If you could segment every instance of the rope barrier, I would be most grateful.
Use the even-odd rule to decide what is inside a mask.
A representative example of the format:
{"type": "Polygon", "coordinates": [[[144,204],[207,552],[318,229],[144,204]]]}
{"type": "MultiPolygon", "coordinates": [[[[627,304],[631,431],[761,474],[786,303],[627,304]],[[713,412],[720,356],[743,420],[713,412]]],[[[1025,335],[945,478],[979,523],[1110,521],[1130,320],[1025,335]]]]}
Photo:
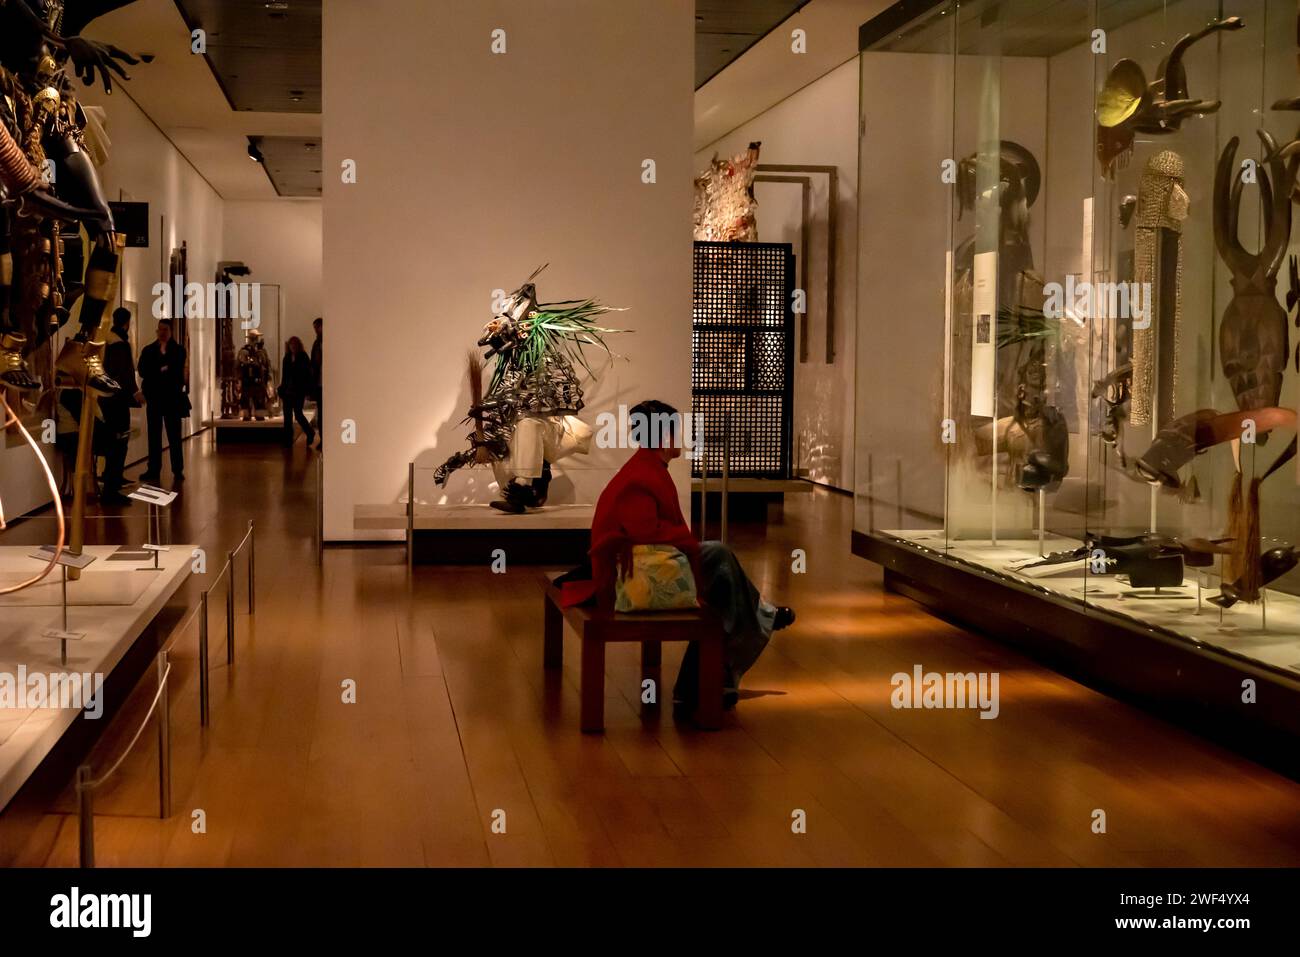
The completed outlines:
{"type": "Polygon", "coordinates": [[[81,789],[95,790],[107,781],[119,768],[125,759],[129,755],[157,709],[158,703],[166,689],[166,683],[173,668],[169,661],[160,679],[159,686],[147,713],[141,722],[130,742],[120,755],[112,767],[99,778],[95,780],[82,782],[81,789]]]}

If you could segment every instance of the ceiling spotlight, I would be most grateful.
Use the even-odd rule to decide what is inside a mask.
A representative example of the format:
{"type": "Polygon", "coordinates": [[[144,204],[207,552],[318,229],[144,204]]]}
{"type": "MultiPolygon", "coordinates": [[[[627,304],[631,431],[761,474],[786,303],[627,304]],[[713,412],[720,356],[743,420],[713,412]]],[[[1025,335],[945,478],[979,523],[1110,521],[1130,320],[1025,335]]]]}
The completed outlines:
{"type": "Polygon", "coordinates": [[[248,147],[248,154],[251,160],[260,163],[264,163],[264,158],[256,142],[250,140],[248,147]]]}

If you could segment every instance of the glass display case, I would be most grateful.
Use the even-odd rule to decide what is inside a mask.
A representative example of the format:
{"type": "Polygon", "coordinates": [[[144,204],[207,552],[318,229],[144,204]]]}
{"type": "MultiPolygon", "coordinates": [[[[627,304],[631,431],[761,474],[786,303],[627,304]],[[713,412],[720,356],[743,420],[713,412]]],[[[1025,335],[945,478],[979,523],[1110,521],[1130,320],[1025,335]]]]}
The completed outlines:
{"type": "Polygon", "coordinates": [[[1300,366],[1293,201],[1300,201],[1300,74],[1297,0],[1118,0],[993,1],[897,5],[862,27],[857,477],[854,548],[923,590],[963,580],[1010,629],[1045,632],[1081,662],[1089,652],[1137,653],[1088,643],[1140,634],[1160,641],[1162,662],[1182,651],[1290,689],[1300,688],[1300,503],[1295,445],[1300,366]]]}
{"type": "MultiPolygon", "coordinates": [[[[214,421],[235,421],[239,420],[268,421],[281,419],[281,402],[276,390],[279,385],[284,349],[281,321],[281,289],[278,284],[260,283],[255,285],[257,300],[256,316],[241,317],[241,313],[252,313],[245,303],[241,304],[232,290],[224,317],[218,317],[212,324],[216,340],[213,352],[216,363],[211,407],[214,421]]],[[[238,282],[227,276],[217,280],[228,285],[238,282]]]]}

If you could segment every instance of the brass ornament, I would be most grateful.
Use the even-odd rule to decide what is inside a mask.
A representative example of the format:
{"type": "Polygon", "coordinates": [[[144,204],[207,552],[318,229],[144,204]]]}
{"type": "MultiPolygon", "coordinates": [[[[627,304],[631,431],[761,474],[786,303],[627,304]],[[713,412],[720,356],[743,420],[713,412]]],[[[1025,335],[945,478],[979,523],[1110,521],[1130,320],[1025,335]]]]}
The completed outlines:
{"type": "Polygon", "coordinates": [[[1200,31],[1183,36],[1159,65],[1155,79],[1148,83],[1141,66],[1131,59],[1121,59],[1113,65],[1097,100],[1097,152],[1104,176],[1111,177],[1117,165],[1125,165],[1131,153],[1136,133],[1163,135],[1177,131],[1186,118],[1214,113],[1220,108],[1220,100],[1198,100],[1190,97],[1183,58],[1187,50],[1197,42],[1219,31],[1242,29],[1245,25],[1239,16],[1212,22],[1200,31]]]}

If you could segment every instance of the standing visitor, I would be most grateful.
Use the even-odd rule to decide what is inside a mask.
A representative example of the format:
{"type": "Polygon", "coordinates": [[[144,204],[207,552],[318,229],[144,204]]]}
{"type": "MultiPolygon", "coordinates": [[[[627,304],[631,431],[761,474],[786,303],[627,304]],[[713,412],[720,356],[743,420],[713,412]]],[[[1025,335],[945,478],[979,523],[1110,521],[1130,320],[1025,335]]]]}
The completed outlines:
{"type": "Polygon", "coordinates": [[[132,316],[129,310],[120,307],[113,312],[111,333],[104,354],[105,373],[119,386],[114,394],[100,399],[99,403],[106,435],[105,463],[100,504],[126,505],[131,502],[121,491],[125,484],[124,470],[131,429],[131,409],[140,407],[143,397],[137,384],[135,363],[129,339],[129,328],[132,316]]]}
{"type": "Polygon", "coordinates": [[[306,436],[308,449],[312,446],[315,439],[314,430],[304,414],[304,403],[313,391],[315,380],[311,362],[298,336],[292,336],[287,340],[285,354],[282,361],[281,380],[278,392],[282,400],[284,421],[284,446],[291,449],[294,442],[294,424],[295,417],[306,436]]]}
{"type": "Polygon", "coordinates": [[[189,415],[191,407],[187,392],[185,349],[172,339],[173,325],[171,320],[163,319],[158,322],[155,341],[143,349],[139,358],[138,369],[145,401],[148,436],[148,466],[140,481],[155,484],[161,481],[163,432],[166,431],[173,482],[184,481],[184,464],[182,442],[182,419],[189,415]]]}

